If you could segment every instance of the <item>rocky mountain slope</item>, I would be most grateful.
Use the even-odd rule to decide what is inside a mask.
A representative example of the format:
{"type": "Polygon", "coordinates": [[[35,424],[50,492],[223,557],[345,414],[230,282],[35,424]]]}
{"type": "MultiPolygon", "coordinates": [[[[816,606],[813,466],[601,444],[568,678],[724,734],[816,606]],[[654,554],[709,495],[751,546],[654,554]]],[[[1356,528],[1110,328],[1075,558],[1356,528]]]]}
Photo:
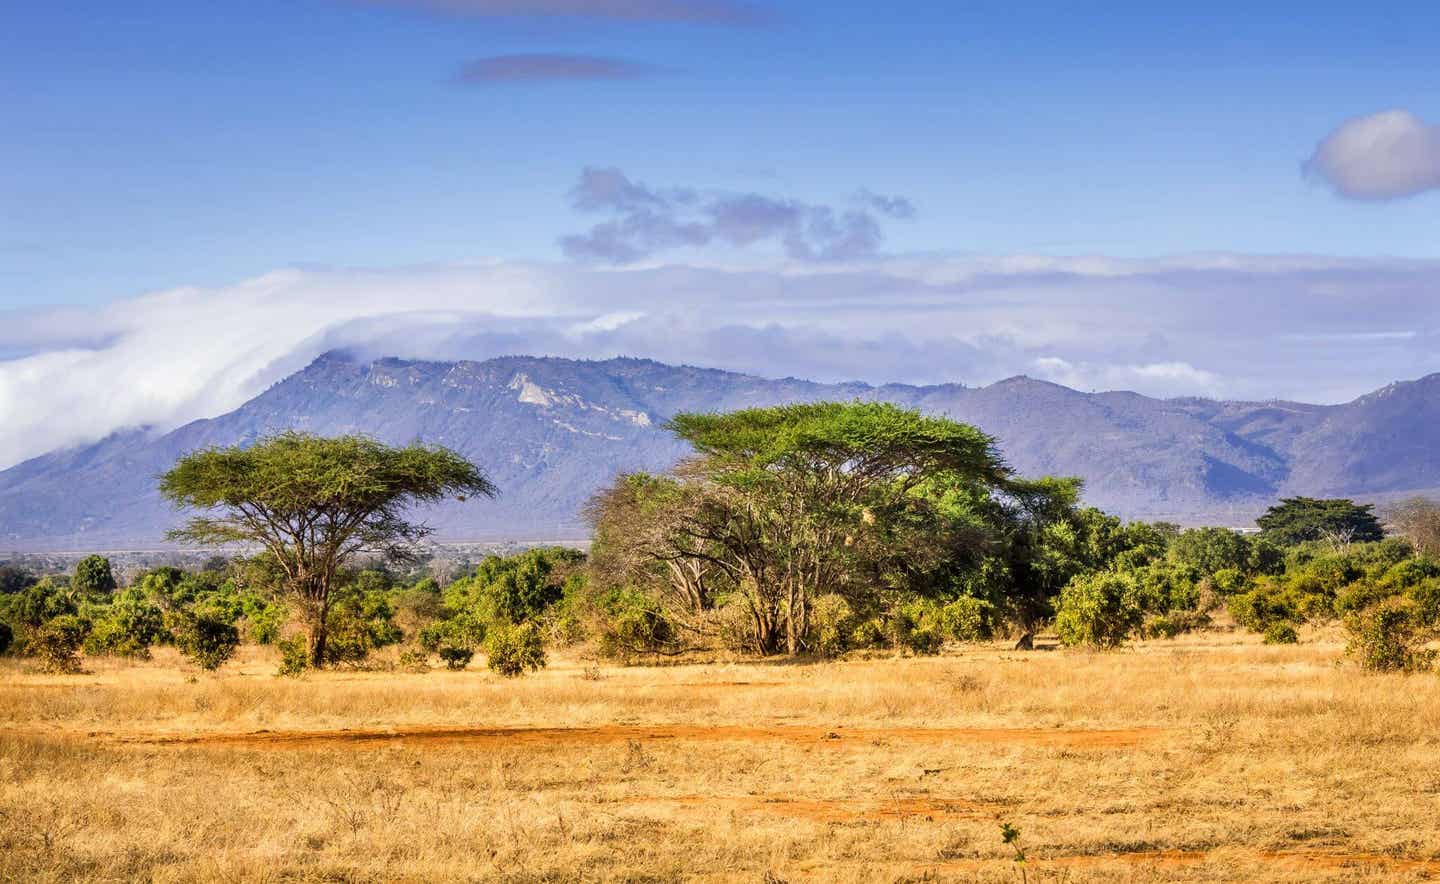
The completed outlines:
{"type": "Polygon", "coordinates": [[[480,362],[361,361],[330,353],[229,414],[162,433],[140,430],[119,433],[89,446],[51,453],[0,472],[0,549],[80,549],[146,547],[162,544],[165,529],[180,521],[155,492],[155,478],[186,451],[209,445],[243,443],[288,427],[324,434],[363,432],[395,444],[418,440],[453,447],[485,467],[504,492],[497,501],[451,505],[425,515],[445,539],[561,539],[585,535],[577,513],[592,492],[619,471],[665,468],[685,451],[661,426],[674,413],[822,399],[881,399],[970,422],[998,437],[1007,460],[1021,473],[1079,475],[1087,481],[1087,501],[1126,516],[1243,525],[1278,495],[1296,493],[1373,496],[1440,487],[1440,460],[1433,454],[1440,432],[1440,375],[1392,385],[1345,405],[1159,400],[1124,392],[1089,394],[1021,376],[983,387],[823,384],[624,359],[596,362],[513,356],[480,362]]]}

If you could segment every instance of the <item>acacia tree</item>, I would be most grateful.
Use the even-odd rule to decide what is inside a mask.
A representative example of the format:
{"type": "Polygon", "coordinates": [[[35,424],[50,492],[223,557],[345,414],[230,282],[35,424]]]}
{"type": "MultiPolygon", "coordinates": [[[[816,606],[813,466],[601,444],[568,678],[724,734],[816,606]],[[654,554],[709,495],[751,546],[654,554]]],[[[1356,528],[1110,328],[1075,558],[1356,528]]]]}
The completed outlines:
{"type": "Polygon", "coordinates": [[[401,561],[411,558],[413,544],[432,530],[405,517],[410,506],[472,496],[493,497],[498,491],[480,469],[449,449],[416,444],[397,449],[360,435],[328,438],[290,431],[245,447],[217,447],[186,454],[160,481],[160,490],[174,505],[207,512],[168,534],[169,538],[198,545],[253,544],[265,548],[284,574],[284,589],[298,605],[307,629],[310,661],[317,667],[325,663],[327,621],[332,583],[339,569],[357,554],[370,553],[401,561]]]}
{"type": "Polygon", "coordinates": [[[1284,498],[1255,520],[1265,538],[1283,546],[1330,538],[1335,538],[1344,542],[1372,542],[1384,539],[1384,530],[1371,505],[1359,505],[1348,499],[1320,499],[1304,497],[1284,498]]]}
{"type": "Polygon", "coordinates": [[[628,476],[597,497],[591,511],[602,561],[613,561],[624,574],[657,573],[672,607],[697,611],[709,604],[718,589],[736,595],[749,620],[753,644],[760,653],[799,652],[807,639],[812,598],[826,592],[874,594],[887,588],[912,589],[944,560],[983,538],[959,512],[957,487],[976,499],[1004,486],[1010,473],[994,450],[993,440],[975,428],[886,404],[821,402],[716,414],[682,414],[671,420],[670,429],[695,447],[697,454],[666,478],[628,476]]]}

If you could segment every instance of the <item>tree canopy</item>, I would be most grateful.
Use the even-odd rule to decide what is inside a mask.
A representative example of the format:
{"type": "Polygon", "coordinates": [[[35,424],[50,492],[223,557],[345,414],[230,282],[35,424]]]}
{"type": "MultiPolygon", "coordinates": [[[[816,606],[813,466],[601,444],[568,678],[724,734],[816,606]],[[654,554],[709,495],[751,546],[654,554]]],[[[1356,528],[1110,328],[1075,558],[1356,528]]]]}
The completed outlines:
{"type": "Polygon", "coordinates": [[[594,498],[589,513],[596,530],[594,572],[611,582],[647,585],[667,617],[687,628],[704,629],[707,613],[722,607],[739,616],[759,653],[798,652],[812,643],[812,604],[821,594],[838,594],[851,612],[873,612],[892,595],[953,596],[990,561],[990,574],[1004,572],[1004,550],[1047,523],[1055,512],[1069,513],[1077,483],[1026,483],[1015,479],[995,449],[994,440],[974,427],[884,403],[822,402],[712,414],[679,414],[669,428],[697,451],[669,476],[626,475],[594,498]]]}
{"type": "Polygon", "coordinates": [[[1256,520],[1265,538],[1284,547],[1308,541],[1330,539],[1346,542],[1372,542],[1384,539],[1384,531],[1371,505],[1360,505],[1349,499],[1321,499],[1305,497],[1284,498],[1256,520]]]}
{"type": "Polygon", "coordinates": [[[392,447],[363,436],[324,438],[294,431],[263,439],[250,446],[205,449],[186,455],[160,480],[160,490],[175,506],[205,511],[168,536],[197,545],[258,544],[268,552],[285,575],[285,586],[301,605],[310,633],[310,657],[316,666],[324,663],[330,588],[338,569],[354,556],[365,551],[393,559],[407,558],[411,546],[432,530],[407,518],[408,508],[453,497],[492,496],[498,491],[480,469],[449,449],[419,445],[392,447]]]}

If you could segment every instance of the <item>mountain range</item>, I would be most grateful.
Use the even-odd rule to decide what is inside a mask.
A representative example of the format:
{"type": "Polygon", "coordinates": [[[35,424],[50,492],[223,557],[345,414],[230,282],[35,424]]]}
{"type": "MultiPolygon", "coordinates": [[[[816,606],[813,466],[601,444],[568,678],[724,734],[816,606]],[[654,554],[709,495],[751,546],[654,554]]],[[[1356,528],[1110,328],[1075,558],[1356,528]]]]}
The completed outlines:
{"type": "Polygon", "coordinates": [[[243,444],[290,427],[323,435],[365,433],[390,443],[426,442],[452,447],[482,466],[503,491],[498,499],[446,505],[424,514],[442,540],[563,540],[586,536],[578,511],[593,492],[620,471],[667,468],[687,452],[662,426],[674,414],[827,399],[883,400],[974,424],[998,438],[1005,460],[1022,475],[1075,475],[1086,479],[1086,501],[1128,518],[1162,518],[1189,524],[1245,525],[1280,495],[1306,494],[1378,500],[1440,487],[1440,374],[1389,385],[1345,405],[1152,398],[1129,392],[1086,393],[1023,376],[984,386],[825,384],[790,378],[777,379],[628,358],[589,361],[521,356],[458,362],[359,359],[331,352],[229,413],[164,432],[146,428],[118,432],[93,444],[52,452],[0,472],[0,549],[28,550],[152,548],[163,544],[164,531],[183,520],[158,496],[155,479],[187,451],[213,445],[243,444]]]}

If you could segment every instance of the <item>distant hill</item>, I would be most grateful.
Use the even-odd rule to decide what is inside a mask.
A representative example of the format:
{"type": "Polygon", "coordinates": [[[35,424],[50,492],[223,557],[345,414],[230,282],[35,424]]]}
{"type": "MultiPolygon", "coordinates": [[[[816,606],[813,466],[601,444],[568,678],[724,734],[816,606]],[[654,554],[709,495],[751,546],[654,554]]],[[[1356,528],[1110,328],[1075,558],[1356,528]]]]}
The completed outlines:
{"type": "Polygon", "coordinates": [[[157,546],[180,519],[157,495],[154,479],[186,451],[210,445],[243,443],[288,427],[326,435],[360,432],[397,444],[418,440],[453,447],[485,467],[504,492],[497,501],[447,506],[426,514],[441,539],[563,539],[585,535],[577,513],[594,490],[622,470],[667,468],[685,452],[660,424],[679,411],[716,410],[820,399],[880,399],[973,423],[999,438],[1006,460],[1023,475],[1079,475],[1087,481],[1087,501],[1127,517],[1243,525],[1281,494],[1342,494],[1369,498],[1440,486],[1440,375],[1390,386],[1344,405],[1161,400],[1126,392],[1089,394],[1021,376],[982,387],[834,384],[761,377],[633,359],[587,361],[509,356],[480,362],[360,361],[332,352],[232,412],[162,433],[142,429],[118,433],[92,445],[54,452],[0,472],[0,549],[113,549],[157,546]]]}

